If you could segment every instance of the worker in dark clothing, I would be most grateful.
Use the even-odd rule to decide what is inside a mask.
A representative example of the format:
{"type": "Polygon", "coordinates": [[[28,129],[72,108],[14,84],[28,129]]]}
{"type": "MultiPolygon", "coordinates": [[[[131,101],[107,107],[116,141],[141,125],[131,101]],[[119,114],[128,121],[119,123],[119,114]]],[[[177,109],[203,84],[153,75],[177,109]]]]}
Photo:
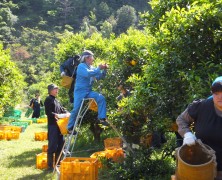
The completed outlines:
{"type": "Polygon", "coordinates": [[[216,179],[222,180],[222,132],[221,134],[222,126],[222,76],[216,78],[211,87],[212,94],[212,98],[194,100],[181,115],[179,115],[176,121],[178,126],[178,131],[183,138],[183,144],[188,144],[186,145],[191,146],[196,143],[196,139],[200,139],[203,143],[209,146],[216,152],[217,170],[217,175],[216,179]],[[192,132],[189,126],[194,122],[194,132],[192,132]]]}
{"type": "Polygon", "coordinates": [[[47,154],[48,166],[48,170],[51,171],[53,170],[53,156],[55,152],[55,162],[57,162],[59,156],[62,149],[64,143],[64,139],[57,124],[57,122],[58,118],[67,117],[69,117],[69,114],[65,109],[59,102],[56,98],[56,97],[58,93],[58,88],[55,84],[52,84],[48,85],[48,91],[49,95],[45,100],[44,104],[45,106],[45,110],[48,120],[48,149],[47,154]]]}
{"type": "Polygon", "coordinates": [[[78,55],[73,56],[75,57],[71,57],[67,59],[64,63],[60,65],[60,68],[61,76],[68,76],[73,78],[73,80],[70,88],[68,93],[70,101],[70,103],[73,103],[74,99],[73,95],[74,89],[74,88],[76,73],[77,66],[79,65],[80,61],[79,62],[80,56],[78,55]]]}
{"type": "Polygon", "coordinates": [[[43,104],[40,98],[40,95],[37,93],[35,96],[35,98],[31,99],[29,107],[30,106],[33,110],[32,118],[39,118],[40,116],[40,107],[44,106],[43,105],[43,104]]]}

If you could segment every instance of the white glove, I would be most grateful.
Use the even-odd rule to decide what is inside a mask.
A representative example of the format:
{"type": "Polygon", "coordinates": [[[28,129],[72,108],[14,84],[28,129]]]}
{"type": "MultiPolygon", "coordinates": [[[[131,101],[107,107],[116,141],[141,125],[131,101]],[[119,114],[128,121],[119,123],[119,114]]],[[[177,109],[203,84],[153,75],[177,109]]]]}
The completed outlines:
{"type": "Polygon", "coordinates": [[[186,144],[189,146],[195,145],[196,137],[193,133],[189,132],[188,132],[184,134],[183,145],[186,144]]]}
{"type": "Polygon", "coordinates": [[[66,113],[62,114],[57,114],[57,116],[60,120],[60,118],[65,118],[70,116],[70,113],[66,113]]]}
{"type": "Polygon", "coordinates": [[[61,76],[65,76],[66,75],[64,71],[61,73],[61,76]]]}

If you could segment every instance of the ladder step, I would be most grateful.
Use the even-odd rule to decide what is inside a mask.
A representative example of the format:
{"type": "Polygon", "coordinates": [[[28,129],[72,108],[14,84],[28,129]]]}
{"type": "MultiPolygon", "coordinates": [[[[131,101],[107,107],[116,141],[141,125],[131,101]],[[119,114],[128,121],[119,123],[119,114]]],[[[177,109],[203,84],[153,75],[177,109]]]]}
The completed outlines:
{"type": "Polygon", "coordinates": [[[65,150],[61,151],[63,152],[63,155],[68,156],[66,155],[71,155],[70,151],[65,150]]]}

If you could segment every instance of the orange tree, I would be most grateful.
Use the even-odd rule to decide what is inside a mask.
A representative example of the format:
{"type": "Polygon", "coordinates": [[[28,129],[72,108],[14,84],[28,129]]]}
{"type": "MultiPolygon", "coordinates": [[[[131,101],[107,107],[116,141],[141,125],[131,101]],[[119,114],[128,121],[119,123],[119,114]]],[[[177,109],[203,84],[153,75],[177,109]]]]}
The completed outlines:
{"type": "MultiPolygon", "coordinates": [[[[117,37],[111,35],[109,39],[103,38],[101,34],[95,32],[91,37],[87,37],[83,34],[75,34],[63,39],[56,50],[57,56],[55,67],[60,63],[65,55],[75,52],[80,53],[84,48],[92,50],[96,56],[96,63],[103,61],[110,64],[109,72],[106,79],[95,86],[95,90],[101,91],[106,97],[108,106],[109,118],[118,126],[120,130],[129,132],[129,136],[133,137],[131,142],[138,142],[138,136],[158,130],[168,131],[169,126],[186,106],[190,102],[195,98],[206,97],[210,95],[209,87],[213,79],[220,74],[221,70],[221,39],[222,41],[220,20],[221,14],[222,1],[211,2],[207,0],[195,2],[191,1],[174,0],[170,1],[161,1],[153,0],[151,3],[153,9],[152,14],[143,14],[144,31],[130,29],[126,34],[122,34],[117,37]],[[117,103],[115,99],[119,93],[115,86],[121,81],[126,82],[133,88],[132,95],[119,103],[118,105],[121,110],[116,109],[117,103]],[[132,126],[137,126],[139,130],[135,132],[132,126]]],[[[130,179],[148,177],[160,177],[162,173],[171,173],[165,165],[161,167],[162,164],[158,161],[152,161],[151,154],[151,150],[144,150],[143,154],[131,156],[129,162],[122,165],[112,172],[123,179],[130,179]]]]}
{"type": "MultiPolygon", "coordinates": [[[[183,1],[181,0],[163,1],[151,0],[153,14],[143,14],[145,29],[147,36],[147,60],[142,69],[141,76],[133,75],[128,78],[129,82],[134,85],[133,96],[127,99],[125,103],[122,103],[122,107],[129,112],[138,112],[138,118],[141,114],[142,109],[149,119],[148,129],[162,129],[166,131],[171,121],[174,121],[181,111],[185,109],[186,105],[196,98],[208,97],[210,94],[210,86],[213,80],[216,76],[221,75],[221,60],[222,56],[221,47],[222,42],[221,23],[221,9],[222,1],[183,1]]],[[[114,172],[121,179],[129,179],[149,177],[151,179],[160,178],[164,172],[164,168],[167,169],[163,162],[161,166],[153,162],[149,162],[150,158],[144,160],[144,156],[135,158],[132,155],[128,166],[127,162],[114,172]]],[[[144,153],[144,155],[150,156],[144,153]]]]}
{"type": "MultiPolygon", "coordinates": [[[[107,100],[108,110],[111,119],[117,119],[117,122],[124,122],[123,129],[120,128],[120,130],[127,129],[133,125],[133,121],[140,122],[139,130],[143,125],[143,123],[148,119],[144,113],[139,116],[134,113],[128,113],[122,116],[122,118],[118,117],[113,118],[113,113],[116,109],[117,102],[116,101],[116,97],[119,93],[116,87],[120,81],[126,83],[129,77],[133,75],[140,75],[142,66],[145,64],[146,60],[145,58],[147,54],[146,41],[146,35],[140,31],[131,29],[127,34],[123,34],[118,37],[112,36],[108,39],[102,37],[102,35],[98,33],[94,33],[91,37],[86,37],[84,33],[75,34],[67,33],[62,39],[60,44],[58,44],[56,51],[56,62],[52,65],[56,68],[54,80],[59,83],[59,66],[66,58],[75,54],[80,54],[84,49],[88,49],[94,52],[95,56],[95,65],[102,62],[109,64],[108,74],[104,81],[100,81],[99,83],[94,86],[94,90],[102,92],[105,96],[107,100]]],[[[68,101],[65,90],[63,88],[61,94],[64,97],[63,100],[66,105],[68,101]]]]}
{"type": "MultiPolygon", "coordinates": [[[[101,34],[99,33],[95,33],[90,37],[88,37],[85,33],[81,32],[82,33],[73,34],[67,31],[61,39],[61,41],[58,45],[55,51],[56,57],[56,58],[55,62],[51,65],[55,68],[54,75],[52,78],[55,83],[59,84],[60,82],[60,75],[59,68],[60,64],[64,62],[67,58],[75,55],[76,54],[81,54],[85,48],[86,49],[91,50],[95,55],[95,62],[94,66],[95,66],[99,63],[103,62],[104,63],[109,63],[107,58],[106,51],[105,51],[107,43],[107,39],[103,38],[101,34]]],[[[90,123],[90,129],[92,132],[94,136],[94,140],[99,141],[100,139],[100,135],[102,131],[103,130],[93,123],[96,121],[97,117],[97,113],[93,112],[94,111],[89,111],[84,118],[84,123],[90,123]]],[[[95,91],[97,91],[101,92],[109,99],[109,96],[106,96],[109,92],[110,91],[103,87],[106,86],[106,82],[102,80],[97,83],[95,83],[94,88],[95,91]]],[[[60,95],[61,98],[62,96],[62,101],[70,111],[72,109],[72,105],[68,102],[67,89],[61,88],[60,95]]]]}
{"type": "MultiPolygon", "coordinates": [[[[147,45],[144,53],[144,49],[137,49],[137,54],[142,54],[142,58],[146,59],[140,75],[132,73],[128,80],[134,86],[133,96],[129,98],[122,105],[124,111],[138,113],[137,117],[146,114],[150,122],[148,125],[152,129],[165,129],[170,125],[170,121],[174,121],[179,114],[186,106],[190,102],[195,98],[206,97],[210,95],[210,85],[213,79],[221,73],[221,27],[220,23],[221,9],[221,1],[214,2],[208,1],[202,1],[189,3],[182,1],[157,1],[155,0],[151,2],[153,10],[153,14],[143,14],[145,29],[146,39],[147,45]]],[[[132,53],[135,48],[127,50],[132,53]]]]}
{"type": "MultiPolygon", "coordinates": [[[[146,27],[147,31],[151,31],[156,41],[150,46],[150,63],[144,67],[144,73],[142,81],[137,84],[138,92],[143,91],[143,98],[148,97],[144,102],[149,102],[149,97],[150,97],[155,96],[156,101],[154,111],[152,117],[162,124],[165,119],[170,119],[175,120],[176,117],[185,107],[189,103],[195,98],[206,97],[210,95],[210,84],[215,77],[221,74],[221,60],[222,56],[221,47],[221,25],[220,21],[221,11],[221,5],[222,1],[213,2],[209,1],[181,1],[163,1],[159,5],[156,0],[151,2],[153,8],[154,14],[163,14],[157,21],[152,14],[144,17],[148,18],[146,27]],[[152,24],[156,24],[156,26],[151,26],[152,24]],[[167,12],[163,10],[167,8],[167,12]]],[[[131,80],[135,82],[136,78],[131,80]]]]}
{"type": "Polygon", "coordinates": [[[4,112],[9,110],[9,109],[13,108],[19,103],[20,103],[23,97],[23,90],[25,86],[24,78],[23,77],[21,72],[18,68],[15,63],[13,63],[10,59],[10,51],[8,50],[4,50],[2,44],[0,44],[0,100],[1,98],[0,105],[0,117],[4,116],[4,112]]]}

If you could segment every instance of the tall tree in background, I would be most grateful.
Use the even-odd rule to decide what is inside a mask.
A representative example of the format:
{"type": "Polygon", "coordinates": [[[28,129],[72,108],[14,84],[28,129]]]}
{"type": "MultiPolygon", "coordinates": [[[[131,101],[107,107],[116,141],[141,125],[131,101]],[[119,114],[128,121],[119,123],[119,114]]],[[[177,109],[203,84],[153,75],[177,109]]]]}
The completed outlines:
{"type": "Polygon", "coordinates": [[[75,6],[74,8],[73,4],[71,0],[59,0],[55,2],[57,3],[59,7],[58,8],[59,11],[58,14],[61,19],[59,23],[62,27],[63,26],[67,24],[70,23],[71,14],[75,13],[74,12],[75,6]]]}
{"type": "Polygon", "coordinates": [[[108,38],[109,38],[113,31],[113,27],[112,24],[107,21],[104,21],[102,25],[100,27],[100,32],[102,33],[103,37],[108,38]]]}
{"type": "Polygon", "coordinates": [[[15,32],[14,25],[17,21],[18,20],[17,16],[12,13],[12,9],[16,8],[17,6],[10,1],[8,2],[5,0],[2,1],[4,2],[0,2],[0,41],[2,41],[5,47],[7,44],[11,44],[15,42],[14,41],[15,37],[13,35],[14,30],[15,32]]]}
{"type": "MultiPolygon", "coordinates": [[[[44,80],[45,73],[52,70],[51,66],[49,65],[53,62],[54,58],[54,48],[58,42],[58,38],[54,33],[50,33],[46,31],[42,31],[37,29],[25,28],[24,27],[19,40],[19,43],[15,44],[11,46],[11,51],[13,61],[17,62],[19,66],[26,75],[26,81],[29,85],[35,83],[40,82],[43,78],[44,80]]],[[[58,34],[57,34],[58,37],[60,35],[58,34]]]]}
{"type": "Polygon", "coordinates": [[[126,32],[129,27],[131,26],[135,26],[137,19],[136,12],[134,8],[130,6],[126,5],[122,7],[117,11],[117,23],[116,27],[114,31],[115,31],[115,33],[119,34],[123,32],[126,32]]]}
{"type": "Polygon", "coordinates": [[[97,19],[101,22],[105,21],[111,14],[111,12],[110,8],[107,4],[106,2],[101,2],[96,10],[96,15],[97,19]]]}

